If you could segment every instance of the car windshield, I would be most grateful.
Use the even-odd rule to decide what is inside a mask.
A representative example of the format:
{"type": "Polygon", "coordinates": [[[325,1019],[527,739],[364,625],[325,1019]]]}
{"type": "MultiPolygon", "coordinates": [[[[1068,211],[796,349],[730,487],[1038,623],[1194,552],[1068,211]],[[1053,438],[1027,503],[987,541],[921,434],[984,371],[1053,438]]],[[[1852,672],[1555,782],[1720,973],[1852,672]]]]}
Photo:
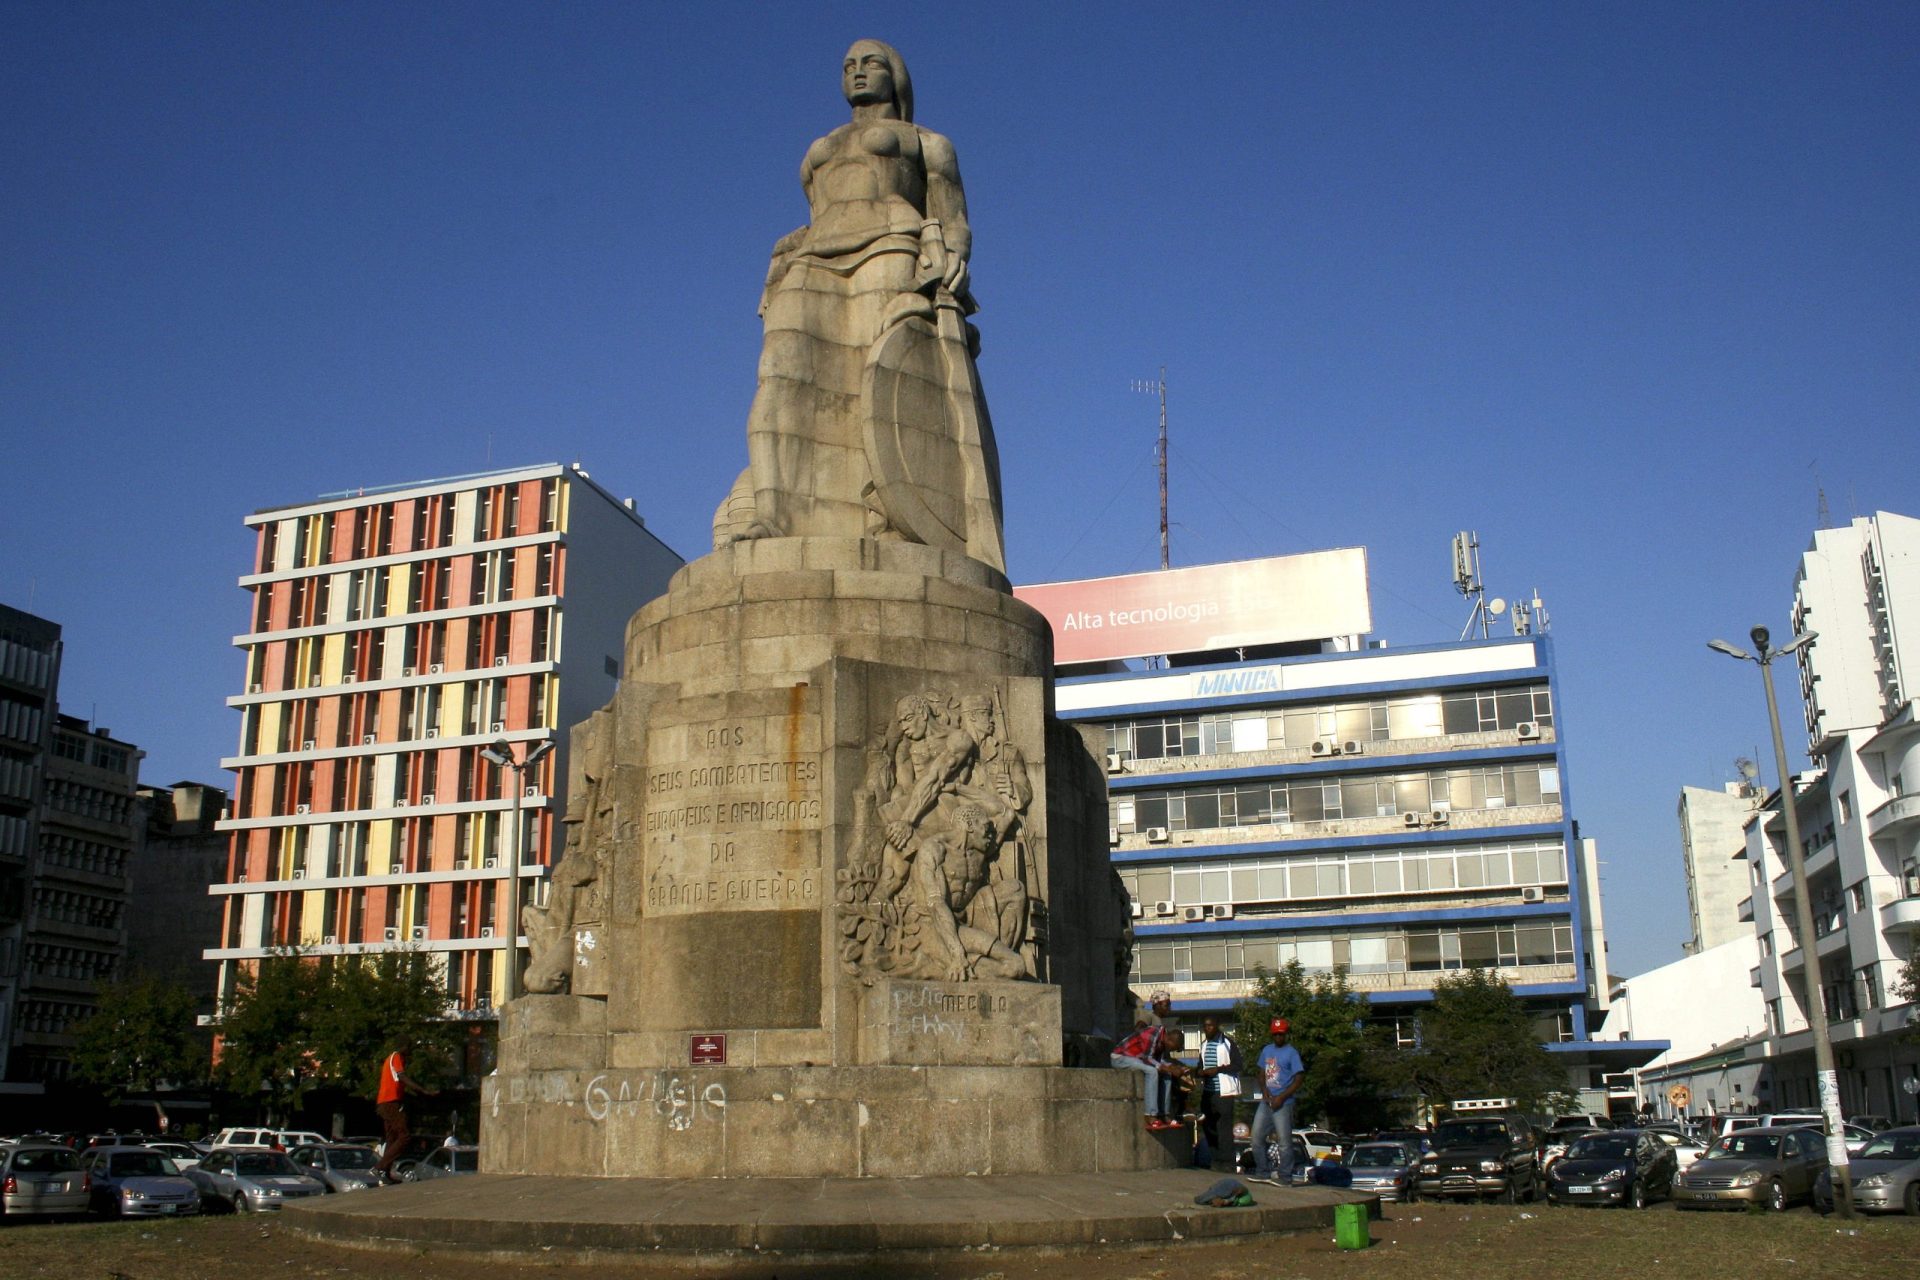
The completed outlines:
{"type": "Polygon", "coordinates": [[[330,1168],[336,1170],[361,1170],[373,1168],[378,1159],[370,1148],[357,1147],[334,1150],[328,1153],[327,1163],[330,1168]]]}
{"type": "Polygon", "coordinates": [[[1404,1147],[1396,1145],[1363,1145],[1352,1151],[1348,1165],[1355,1168],[1371,1168],[1394,1167],[1410,1163],[1411,1157],[1404,1147]]]}
{"type": "Polygon", "coordinates": [[[1509,1131],[1505,1124],[1491,1121],[1444,1122],[1436,1131],[1434,1141],[1437,1147],[1452,1147],[1498,1144],[1507,1142],[1509,1131]]]}
{"type": "Polygon", "coordinates": [[[117,1177],[142,1176],[162,1176],[178,1174],[178,1169],[171,1160],[156,1151],[141,1151],[115,1154],[110,1161],[110,1175],[117,1177]]]}
{"type": "Polygon", "coordinates": [[[73,1171],[79,1169],[79,1160],[76,1153],[67,1149],[46,1149],[42,1150],[25,1150],[15,1153],[10,1172],[19,1173],[56,1173],[73,1171]]]}
{"type": "Polygon", "coordinates": [[[1857,1159],[1920,1160],[1920,1131],[1908,1133],[1879,1135],[1866,1144],[1857,1159]]]}
{"type": "Polygon", "coordinates": [[[1595,1135],[1581,1138],[1571,1143],[1565,1155],[1570,1159],[1614,1159],[1630,1157],[1633,1153],[1634,1143],[1632,1139],[1612,1136],[1595,1135]]]}
{"type": "Polygon", "coordinates": [[[1781,1139],[1778,1135],[1745,1133],[1735,1133],[1720,1139],[1709,1154],[1711,1158],[1776,1159],[1780,1156],[1781,1139]]]}
{"type": "Polygon", "coordinates": [[[300,1172],[284,1154],[271,1152],[243,1152],[235,1154],[234,1169],[236,1174],[247,1176],[274,1175],[295,1175],[300,1172]]]}
{"type": "Polygon", "coordinates": [[[459,1173],[472,1173],[478,1171],[478,1155],[477,1151],[458,1150],[450,1153],[450,1164],[453,1171],[459,1173]]]}

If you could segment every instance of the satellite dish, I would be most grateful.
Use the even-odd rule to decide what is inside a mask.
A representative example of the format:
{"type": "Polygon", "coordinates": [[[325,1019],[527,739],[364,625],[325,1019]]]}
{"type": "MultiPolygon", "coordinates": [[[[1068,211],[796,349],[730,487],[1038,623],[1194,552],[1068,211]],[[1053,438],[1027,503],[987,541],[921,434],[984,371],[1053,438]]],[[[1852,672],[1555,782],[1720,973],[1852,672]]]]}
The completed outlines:
{"type": "Polygon", "coordinates": [[[1492,615],[1497,616],[1505,612],[1507,607],[1507,603],[1503,598],[1495,597],[1488,603],[1487,608],[1492,615]]]}

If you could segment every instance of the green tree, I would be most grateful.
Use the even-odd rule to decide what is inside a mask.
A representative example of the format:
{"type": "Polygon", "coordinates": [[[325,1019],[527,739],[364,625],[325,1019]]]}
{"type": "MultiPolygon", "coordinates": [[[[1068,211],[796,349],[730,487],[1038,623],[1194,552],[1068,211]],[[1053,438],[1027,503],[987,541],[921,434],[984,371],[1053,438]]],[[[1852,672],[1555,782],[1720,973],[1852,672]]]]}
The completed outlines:
{"type": "Polygon", "coordinates": [[[84,1081],[104,1087],[114,1101],[130,1092],[154,1089],[164,1084],[189,1085],[204,1081],[209,1071],[208,1053],[196,1026],[197,999],[189,989],[148,976],[101,987],[96,1012],[77,1027],[72,1063],[75,1074],[84,1081]]]}
{"type": "Polygon", "coordinates": [[[325,1085],[371,1095],[383,1055],[402,1034],[411,1036],[422,1050],[410,1072],[427,1081],[435,1075],[436,1059],[449,1057],[460,1036],[458,1027],[444,1019],[445,993],[427,956],[413,952],[317,958],[292,949],[262,958],[253,972],[243,975],[221,1019],[221,1074],[237,1093],[265,1092],[269,1115],[282,1119],[292,1113],[314,1087],[325,1085]]]}
{"type": "MultiPolygon", "coordinates": [[[[1901,1002],[1920,1003],[1920,947],[1915,947],[1894,983],[1893,993],[1901,1002]]],[[[1920,1027],[1913,1027],[1904,1032],[1901,1038],[1910,1043],[1920,1043],[1920,1027]]]]}
{"type": "Polygon", "coordinates": [[[1434,1104],[1461,1098],[1511,1097],[1525,1110],[1556,1108],[1569,1100],[1566,1071],[1541,1044],[1524,1008],[1502,979],[1484,970],[1468,970],[1435,982],[1432,1003],[1419,1017],[1420,1046],[1404,1056],[1403,1065],[1408,1080],[1434,1104]]]}
{"type": "MultiPolygon", "coordinates": [[[[1295,960],[1277,972],[1257,970],[1255,991],[1235,1008],[1236,1038],[1247,1060],[1249,1072],[1259,1051],[1270,1043],[1269,1023],[1276,1017],[1290,1021],[1289,1041],[1302,1056],[1306,1076],[1299,1092],[1296,1113],[1304,1119],[1322,1120],[1342,1131],[1364,1131],[1392,1124],[1404,1109],[1396,1095],[1396,1080],[1391,1061],[1395,1051],[1379,1030],[1365,1027],[1365,999],[1348,988],[1344,970],[1308,975],[1295,960]]],[[[1256,1095],[1257,1084],[1247,1092],[1256,1095]]]]}

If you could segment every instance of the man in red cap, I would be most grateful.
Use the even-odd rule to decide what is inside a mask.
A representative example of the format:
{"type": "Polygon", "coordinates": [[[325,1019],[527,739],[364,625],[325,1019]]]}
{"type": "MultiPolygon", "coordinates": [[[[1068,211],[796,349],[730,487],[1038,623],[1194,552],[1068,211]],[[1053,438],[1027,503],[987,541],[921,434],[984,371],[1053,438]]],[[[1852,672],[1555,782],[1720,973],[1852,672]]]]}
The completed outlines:
{"type": "Polygon", "coordinates": [[[1276,1018],[1270,1022],[1271,1043],[1260,1051],[1255,1064],[1260,1093],[1251,1135],[1255,1165],[1254,1180],[1280,1185],[1290,1184],[1294,1170],[1294,1155],[1291,1144],[1294,1116],[1294,1097],[1304,1077],[1304,1065],[1298,1052],[1287,1042],[1291,1024],[1285,1018],[1276,1018]]]}

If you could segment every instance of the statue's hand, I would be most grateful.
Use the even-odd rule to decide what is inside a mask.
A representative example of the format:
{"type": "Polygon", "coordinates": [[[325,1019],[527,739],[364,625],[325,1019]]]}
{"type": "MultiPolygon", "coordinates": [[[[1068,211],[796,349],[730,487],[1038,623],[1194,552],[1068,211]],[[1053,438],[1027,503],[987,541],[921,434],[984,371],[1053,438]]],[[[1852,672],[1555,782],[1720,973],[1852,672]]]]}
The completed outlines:
{"type": "Polygon", "coordinates": [[[968,260],[964,255],[949,252],[942,283],[945,288],[956,297],[963,297],[966,291],[969,273],[968,260]]]}
{"type": "Polygon", "coordinates": [[[886,828],[886,836],[889,845],[896,849],[905,850],[913,835],[913,827],[905,821],[896,819],[888,822],[886,828]]]}

